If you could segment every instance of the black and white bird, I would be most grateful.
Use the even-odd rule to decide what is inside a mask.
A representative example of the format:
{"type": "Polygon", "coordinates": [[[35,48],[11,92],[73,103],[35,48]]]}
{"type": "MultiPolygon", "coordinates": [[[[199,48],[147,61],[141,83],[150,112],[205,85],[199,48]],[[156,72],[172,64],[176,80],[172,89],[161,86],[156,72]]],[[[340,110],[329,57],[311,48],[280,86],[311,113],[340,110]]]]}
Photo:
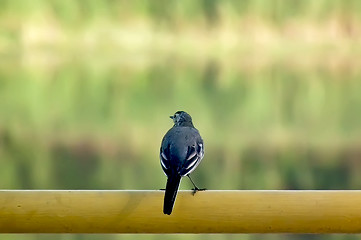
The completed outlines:
{"type": "Polygon", "coordinates": [[[198,131],[193,125],[191,116],[187,113],[183,111],[179,111],[169,118],[173,119],[174,125],[165,135],[162,141],[160,151],[160,162],[163,170],[167,177],[167,182],[165,191],[163,211],[166,214],[170,215],[172,211],[179,187],[182,176],[188,176],[194,186],[194,192],[205,189],[200,189],[195,185],[190,177],[190,173],[194,171],[201,161],[204,155],[204,148],[203,141],[198,131]]]}

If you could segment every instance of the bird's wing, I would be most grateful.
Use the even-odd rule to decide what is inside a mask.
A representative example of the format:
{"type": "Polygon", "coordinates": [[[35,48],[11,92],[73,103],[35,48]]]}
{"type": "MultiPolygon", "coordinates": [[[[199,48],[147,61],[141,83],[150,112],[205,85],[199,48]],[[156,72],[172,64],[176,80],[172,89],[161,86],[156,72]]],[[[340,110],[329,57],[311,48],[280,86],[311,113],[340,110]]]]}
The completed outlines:
{"type": "Polygon", "coordinates": [[[183,176],[190,174],[199,164],[202,159],[204,155],[204,150],[203,141],[199,141],[201,142],[197,142],[196,145],[190,146],[188,148],[187,156],[185,161],[184,162],[180,171],[180,175],[183,176]]]}
{"type": "Polygon", "coordinates": [[[170,168],[170,157],[169,144],[164,148],[160,147],[160,161],[163,171],[167,174],[169,172],[170,168]]]}

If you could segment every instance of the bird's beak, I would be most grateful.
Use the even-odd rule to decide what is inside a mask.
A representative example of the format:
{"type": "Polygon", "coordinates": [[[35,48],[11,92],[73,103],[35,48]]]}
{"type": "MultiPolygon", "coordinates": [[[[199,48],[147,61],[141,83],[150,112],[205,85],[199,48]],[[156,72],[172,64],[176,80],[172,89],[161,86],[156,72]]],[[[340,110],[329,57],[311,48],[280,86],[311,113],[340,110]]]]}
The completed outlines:
{"type": "Polygon", "coordinates": [[[171,119],[175,118],[173,117],[175,116],[170,116],[171,119]]]}

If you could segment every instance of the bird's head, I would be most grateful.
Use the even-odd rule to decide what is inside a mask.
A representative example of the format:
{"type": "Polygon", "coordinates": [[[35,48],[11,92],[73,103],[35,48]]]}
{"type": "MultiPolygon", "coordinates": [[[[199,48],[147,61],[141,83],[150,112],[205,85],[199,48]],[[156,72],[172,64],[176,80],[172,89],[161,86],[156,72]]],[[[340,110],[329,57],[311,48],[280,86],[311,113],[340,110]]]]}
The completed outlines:
{"type": "Polygon", "coordinates": [[[173,120],[175,126],[188,126],[193,127],[192,119],[190,115],[187,113],[183,111],[178,111],[172,116],[169,117],[173,120]]]}

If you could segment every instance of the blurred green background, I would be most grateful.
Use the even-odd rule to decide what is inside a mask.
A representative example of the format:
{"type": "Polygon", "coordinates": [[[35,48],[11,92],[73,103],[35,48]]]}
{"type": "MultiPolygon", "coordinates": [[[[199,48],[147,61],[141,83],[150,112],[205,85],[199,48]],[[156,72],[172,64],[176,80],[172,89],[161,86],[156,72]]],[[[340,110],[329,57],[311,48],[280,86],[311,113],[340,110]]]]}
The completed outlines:
{"type": "MultiPolygon", "coordinates": [[[[158,156],[161,139],[172,123],[168,116],[181,109],[190,113],[205,142],[206,153],[203,162],[192,175],[199,186],[211,189],[361,189],[361,1],[323,0],[244,0],[160,1],[34,0],[15,1],[0,0],[0,189],[158,189],[164,187],[166,178],[161,169],[158,156]]],[[[357,239],[356,235],[166,235],[166,239],[357,239]]],[[[1,235],[1,239],[103,239],[102,235],[1,235]]],[[[109,239],[159,239],[160,235],[105,235],[109,239]]],[[[192,186],[186,179],[180,188],[189,190],[192,186]]]]}

